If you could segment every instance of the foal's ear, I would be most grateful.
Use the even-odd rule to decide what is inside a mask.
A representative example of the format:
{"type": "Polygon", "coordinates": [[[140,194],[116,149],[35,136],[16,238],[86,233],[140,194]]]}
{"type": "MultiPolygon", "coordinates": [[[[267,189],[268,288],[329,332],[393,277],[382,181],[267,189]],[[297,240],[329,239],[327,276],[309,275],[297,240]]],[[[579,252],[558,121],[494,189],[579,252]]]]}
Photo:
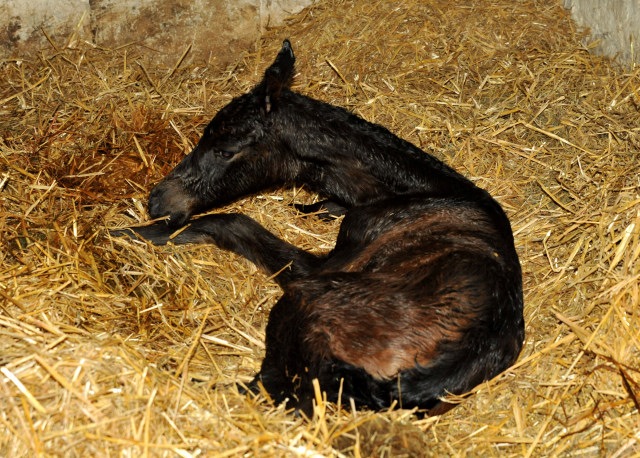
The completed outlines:
{"type": "Polygon", "coordinates": [[[285,39],[281,49],[275,60],[270,67],[267,68],[263,80],[256,89],[260,98],[260,102],[265,113],[269,113],[277,102],[282,89],[288,86],[293,73],[295,58],[291,44],[289,40],[285,39]]]}

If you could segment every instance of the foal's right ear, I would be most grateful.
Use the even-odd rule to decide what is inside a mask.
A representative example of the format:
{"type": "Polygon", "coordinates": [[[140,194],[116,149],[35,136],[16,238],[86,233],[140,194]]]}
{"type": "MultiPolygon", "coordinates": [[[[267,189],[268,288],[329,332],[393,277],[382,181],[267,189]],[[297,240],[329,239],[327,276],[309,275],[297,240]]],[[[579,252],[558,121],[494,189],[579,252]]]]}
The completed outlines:
{"type": "Polygon", "coordinates": [[[294,68],[295,58],[291,44],[286,38],[279,53],[271,66],[267,68],[262,82],[258,85],[257,89],[265,113],[269,113],[272,109],[273,105],[277,103],[281,90],[288,86],[293,73],[294,68]]]}

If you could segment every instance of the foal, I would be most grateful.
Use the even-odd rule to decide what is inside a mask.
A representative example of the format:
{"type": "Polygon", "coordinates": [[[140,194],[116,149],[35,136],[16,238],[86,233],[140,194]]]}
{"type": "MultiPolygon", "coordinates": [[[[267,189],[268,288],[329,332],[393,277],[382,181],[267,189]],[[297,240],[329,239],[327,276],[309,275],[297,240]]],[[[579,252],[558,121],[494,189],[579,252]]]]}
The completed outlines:
{"type": "Polygon", "coordinates": [[[340,390],[358,406],[384,410],[396,401],[400,407],[425,409],[429,414],[440,414],[453,406],[442,399],[447,393],[462,394],[503,371],[515,361],[523,344],[524,332],[521,270],[509,221],[499,204],[485,191],[437,159],[378,125],[372,124],[344,110],[291,91],[288,86],[294,67],[294,53],[287,39],[272,65],[266,70],[263,80],[250,92],[234,99],[217,113],[197,145],[149,195],[150,217],[170,216],[168,221],[133,229],[141,237],[160,245],[168,242],[173,231],[189,221],[189,226],[170,240],[174,243],[210,243],[248,258],[269,275],[273,274],[285,293],[271,311],[266,331],[266,352],[261,369],[248,389],[258,391],[260,382],[275,401],[312,413],[313,379],[317,379],[329,401],[337,401],[340,390]],[[330,214],[345,214],[334,250],[317,257],[275,237],[255,221],[243,214],[215,214],[188,221],[192,215],[268,188],[295,184],[303,185],[328,199],[304,210],[324,209],[330,214]]]}

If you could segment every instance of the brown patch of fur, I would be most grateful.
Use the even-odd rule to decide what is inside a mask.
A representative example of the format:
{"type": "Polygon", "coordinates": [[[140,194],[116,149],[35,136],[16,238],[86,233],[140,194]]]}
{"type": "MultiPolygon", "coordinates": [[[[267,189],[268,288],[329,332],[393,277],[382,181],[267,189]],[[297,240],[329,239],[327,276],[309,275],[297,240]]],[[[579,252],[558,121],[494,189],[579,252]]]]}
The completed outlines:
{"type": "Polygon", "coordinates": [[[472,307],[464,302],[471,299],[460,293],[447,293],[452,286],[448,284],[438,286],[439,279],[431,278],[424,281],[426,288],[420,288],[415,298],[401,290],[404,286],[400,280],[385,274],[372,274],[366,275],[354,274],[352,278],[332,282],[334,287],[305,306],[310,324],[306,332],[306,341],[312,352],[325,358],[331,356],[363,369],[377,379],[386,379],[396,376],[400,371],[412,368],[417,365],[426,366],[438,355],[438,346],[442,341],[457,341],[469,327],[473,316],[472,307]],[[461,307],[465,314],[454,311],[455,307],[461,307]]]}
{"type": "Polygon", "coordinates": [[[431,249],[420,252],[420,256],[407,256],[401,267],[408,269],[413,268],[420,264],[424,265],[432,262],[434,258],[444,255],[443,248],[443,243],[458,249],[464,246],[471,251],[489,251],[494,254],[494,249],[477,238],[473,238],[464,234],[472,231],[475,235],[479,233],[495,235],[496,229],[483,218],[485,214],[481,210],[468,208],[462,209],[455,208],[453,209],[442,209],[437,212],[427,213],[418,219],[402,221],[391,230],[384,233],[371,242],[348,267],[348,271],[361,271],[376,258],[386,259],[386,253],[396,245],[415,243],[416,239],[431,240],[431,249]],[[437,250],[435,245],[441,245],[437,250]]]}

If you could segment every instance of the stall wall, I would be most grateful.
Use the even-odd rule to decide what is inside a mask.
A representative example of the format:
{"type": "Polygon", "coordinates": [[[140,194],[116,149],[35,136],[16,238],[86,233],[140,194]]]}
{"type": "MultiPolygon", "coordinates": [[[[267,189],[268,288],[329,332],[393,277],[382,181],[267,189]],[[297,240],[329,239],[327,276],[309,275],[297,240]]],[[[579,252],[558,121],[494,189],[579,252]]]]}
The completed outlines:
{"type": "Polygon", "coordinates": [[[170,65],[176,61],[188,47],[193,45],[187,59],[197,62],[211,62],[224,64],[231,61],[242,51],[248,49],[266,27],[280,23],[287,15],[295,13],[310,4],[311,0],[36,0],[4,0],[0,5],[0,50],[5,58],[36,50],[46,46],[64,47],[79,39],[90,41],[96,45],[114,48],[136,43],[146,48],[145,55],[158,64],[170,65]]]}
{"type": "Polygon", "coordinates": [[[570,8],[572,17],[580,27],[589,28],[589,42],[599,41],[594,51],[611,56],[616,56],[621,63],[638,63],[640,55],[640,0],[563,0],[565,8],[570,8]]]}

